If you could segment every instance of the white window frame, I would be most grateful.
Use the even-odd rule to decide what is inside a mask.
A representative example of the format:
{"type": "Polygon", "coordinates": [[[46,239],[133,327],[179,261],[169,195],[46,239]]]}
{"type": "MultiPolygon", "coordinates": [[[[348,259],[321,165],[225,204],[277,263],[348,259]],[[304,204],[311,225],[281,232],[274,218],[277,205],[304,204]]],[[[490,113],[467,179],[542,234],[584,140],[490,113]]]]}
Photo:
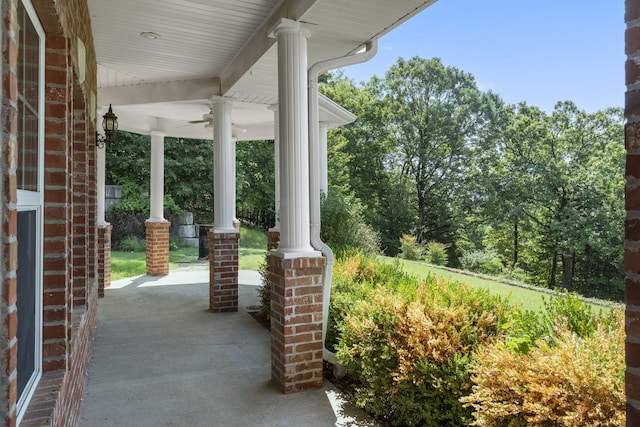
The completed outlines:
{"type": "Polygon", "coordinates": [[[38,166],[37,191],[17,190],[17,211],[24,211],[36,210],[36,239],[36,289],[35,294],[36,304],[35,359],[35,367],[34,372],[17,403],[17,425],[21,422],[38,383],[42,375],[42,332],[43,260],[43,219],[44,205],[43,201],[44,185],[44,158],[45,88],[45,33],[36,13],[30,0],[20,0],[31,22],[40,38],[39,47],[38,107],[38,166]]]}

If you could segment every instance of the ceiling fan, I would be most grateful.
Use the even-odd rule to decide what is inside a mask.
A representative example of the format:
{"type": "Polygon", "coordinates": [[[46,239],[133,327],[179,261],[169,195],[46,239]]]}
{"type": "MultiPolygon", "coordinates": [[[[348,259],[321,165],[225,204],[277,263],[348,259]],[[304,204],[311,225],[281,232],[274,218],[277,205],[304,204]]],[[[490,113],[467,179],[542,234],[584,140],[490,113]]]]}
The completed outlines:
{"type": "MultiPolygon", "coordinates": [[[[187,122],[190,124],[197,124],[206,123],[210,124],[207,126],[212,126],[213,115],[213,111],[211,109],[208,114],[204,114],[201,120],[194,120],[187,122]]],[[[234,135],[237,133],[244,133],[247,131],[246,128],[234,123],[232,123],[232,129],[234,133],[234,135]]]]}

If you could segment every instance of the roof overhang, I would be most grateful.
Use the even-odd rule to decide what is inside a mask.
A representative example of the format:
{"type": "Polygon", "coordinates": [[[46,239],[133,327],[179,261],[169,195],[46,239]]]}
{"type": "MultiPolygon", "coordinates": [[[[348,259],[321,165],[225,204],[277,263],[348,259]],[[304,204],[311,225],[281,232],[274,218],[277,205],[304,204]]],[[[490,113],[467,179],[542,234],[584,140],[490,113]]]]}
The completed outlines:
{"type": "MultiPolygon", "coordinates": [[[[432,4],[435,0],[405,0],[398,2],[383,0],[236,0],[160,0],[153,2],[137,0],[88,0],[91,15],[98,67],[98,84],[97,103],[100,116],[111,103],[119,119],[120,129],[143,133],[155,130],[170,136],[190,138],[211,138],[212,130],[197,122],[210,111],[210,97],[223,96],[234,99],[232,114],[235,136],[239,139],[273,139],[273,114],[267,107],[277,103],[277,47],[274,39],[268,36],[273,26],[283,17],[312,24],[314,31],[308,42],[308,64],[356,53],[370,40],[380,37],[432,4]],[[143,32],[155,32],[159,37],[155,39],[140,37],[143,32]]],[[[354,116],[324,97],[320,97],[320,119],[333,127],[355,120],[354,116]]]]}

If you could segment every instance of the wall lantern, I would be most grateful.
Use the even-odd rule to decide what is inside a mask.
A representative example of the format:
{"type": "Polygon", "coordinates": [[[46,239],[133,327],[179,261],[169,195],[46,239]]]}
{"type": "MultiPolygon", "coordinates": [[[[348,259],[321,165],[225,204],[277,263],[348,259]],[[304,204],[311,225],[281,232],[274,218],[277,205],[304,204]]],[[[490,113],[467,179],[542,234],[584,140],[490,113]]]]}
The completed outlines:
{"type": "Polygon", "coordinates": [[[105,147],[105,143],[111,144],[118,128],[117,116],[113,113],[111,104],[110,103],[108,112],[104,114],[102,122],[102,127],[106,135],[100,135],[96,131],[96,146],[101,149],[105,147]]]}

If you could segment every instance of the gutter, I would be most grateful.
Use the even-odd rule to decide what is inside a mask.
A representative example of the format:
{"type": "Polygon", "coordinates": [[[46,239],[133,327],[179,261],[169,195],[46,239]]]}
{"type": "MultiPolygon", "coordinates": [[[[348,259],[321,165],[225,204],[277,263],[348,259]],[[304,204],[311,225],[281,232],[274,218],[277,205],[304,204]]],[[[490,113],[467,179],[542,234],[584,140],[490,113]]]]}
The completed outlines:
{"type": "MultiPolygon", "coordinates": [[[[336,355],[325,347],[332,278],[332,271],[334,260],[334,255],[330,247],[323,242],[320,237],[321,216],[320,211],[320,165],[319,122],[318,89],[318,76],[330,70],[368,61],[376,55],[378,48],[378,39],[373,39],[366,43],[366,51],[341,57],[319,62],[311,66],[308,71],[308,107],[309,147],[310,197],[310,235],[312,247],[321,252],[326,259],[326,263],[323,278],[323,327],[322,331],[323,353],[323,359],[331,363],[336,367],[338,363],[336,355]]],[[[344,370],[334,368],[334,372],[339,373],[344,370]]]]}

